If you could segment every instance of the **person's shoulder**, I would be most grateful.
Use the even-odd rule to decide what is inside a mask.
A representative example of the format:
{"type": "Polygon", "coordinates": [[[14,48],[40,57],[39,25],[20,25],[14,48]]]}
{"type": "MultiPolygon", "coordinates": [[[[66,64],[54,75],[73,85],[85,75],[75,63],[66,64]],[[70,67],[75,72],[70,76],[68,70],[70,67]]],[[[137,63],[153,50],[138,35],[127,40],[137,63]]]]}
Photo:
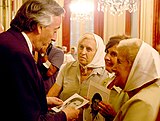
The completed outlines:
{"type": "Polygon", "coordinates": [[[61,49],[56,47],[52,47],[51,53],[55,53],[53,54],[58,53],[60,53],[58,54],[64,55],[64,53],[61,49]]]}
{"type": "Polygon", "coordinates": [[[62,64],[61,68],[62,67],[66,69],[68,68],[77,67],[78,66],[78,62],[76,61],[72,61],[62,64]]]}
{"type": "Polygon", "coordinates": [[[54,47],[56,50],[64,53],[63,50],[57,47],[54,47]]]}
{"type": "Polygon", "coordinates": [[[62,49],[61,49],[57,47],[54,47],[53,45],[52,49],[58,51],[63,52],[62,49]]]}
{"type": "Polygon", "coordinates": [[[77,61],[70,61],[71,62],[67,62],[65,65],[68,67],[73,66],[77,66],[77,61]]]}

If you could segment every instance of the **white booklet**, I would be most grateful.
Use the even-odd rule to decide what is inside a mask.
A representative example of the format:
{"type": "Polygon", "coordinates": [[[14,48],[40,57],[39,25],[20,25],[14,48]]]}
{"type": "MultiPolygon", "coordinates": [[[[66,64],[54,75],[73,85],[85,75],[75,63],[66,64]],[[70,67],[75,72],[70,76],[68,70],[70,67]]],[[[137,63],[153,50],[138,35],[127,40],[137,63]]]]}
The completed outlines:
{"type": "Polygon", "coordinates": [[[61,106],[58,106],[51,108],[53,111],[58,112],[62,110],[68,106],[71,106],[76,108],[74,109],[78,109],[87,104],[89,101],[76,93],[70,97],[66,100],[65,100],[61,106]]]}
{"type": "Polygon", "coordinates": [[[93,81],[90,81],[89,87],[88,90],[87,98],[91,100],[92,100],[92,99],[96,93],[97,94],[100,95],[103,101],[104,102],[108,103],[110,94],[110,90],[108,89],[104,86],[100,85],[100,84],[93,81]]]}
{"type": "Polygon", "coordinates": [[[98,105],[98,102],[102,101],[106,103],[108,103],[109,102],[110,90],[105,87],[107,86],[102,86],[102,85],[93,81],[92,82],[91,80],[89,85],[87,97],[90,101],[90,106],[86,109],[84,110],[83,115],[83,121],[90,121],[94,120],[95,121],[105,121],[105,118],[99,113],[97,109],[98,105]]]}

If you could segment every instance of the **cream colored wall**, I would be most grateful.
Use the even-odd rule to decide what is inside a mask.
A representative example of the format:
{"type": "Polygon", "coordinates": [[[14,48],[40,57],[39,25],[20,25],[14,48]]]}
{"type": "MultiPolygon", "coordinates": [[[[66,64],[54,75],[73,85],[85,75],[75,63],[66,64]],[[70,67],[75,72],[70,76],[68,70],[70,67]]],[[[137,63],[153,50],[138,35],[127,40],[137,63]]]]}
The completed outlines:
{"type": "Polygon", "coordinates": [[[141,0],[141,14],[140,21],[141,19],[140,24],[140,39],[141,39],[150,44],[151,45],[152,45],[153,37],[153,12],[154,0],[147,0],[147,3],[146,0],[141,0]]]}

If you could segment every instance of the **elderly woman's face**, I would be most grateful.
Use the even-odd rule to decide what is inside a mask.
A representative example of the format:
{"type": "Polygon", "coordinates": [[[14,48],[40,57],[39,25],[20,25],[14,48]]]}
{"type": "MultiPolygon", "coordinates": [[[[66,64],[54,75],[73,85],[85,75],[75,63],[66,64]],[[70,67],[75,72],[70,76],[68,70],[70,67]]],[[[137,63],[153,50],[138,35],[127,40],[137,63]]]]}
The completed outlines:
{"type": "Polygon", "coordinates": [[[78,59],[81,64],[85,66],[86,65],[90,63],[93,59],[96,52],[96,42],[97,41],[88,39],[84,39],[79,43],[78,48],[78,59]]]}
{"type": "Polygon", "coordinates": [[[124,52],[118,51],[117,61],[117,65],[116,63],[114,67],[113,68],[114,73],[115,71],[116,76],[114,80],[113,79],[115,86],[121,87],[119,88],[124,89],[126,82],[128,78],[128,76],[130,72],[131,68],[131,63],[130,65],[129,61],[127,61],[125,57],[126,57],[124,52]]]}

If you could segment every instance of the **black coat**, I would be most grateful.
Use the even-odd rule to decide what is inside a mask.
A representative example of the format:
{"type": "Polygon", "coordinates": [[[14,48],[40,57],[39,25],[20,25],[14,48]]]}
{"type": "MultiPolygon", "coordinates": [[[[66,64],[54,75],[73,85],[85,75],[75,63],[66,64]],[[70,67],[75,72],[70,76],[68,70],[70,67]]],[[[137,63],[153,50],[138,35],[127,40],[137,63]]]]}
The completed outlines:
{"type": "Polygon", "coordinates": [[[3,119],[7,121],[9,120],[22,121],[62,121],[66,120],[66,117],[63,111],[55,114],[51,113],[48,112],[47,101],[46,103],[46,98],[43,81],[40,75],[35,62],[32,55],[29,50],[28,46],[25,39],[21,33],[16,31],[12,29],[9,29],[9,30],[1,34],[0,35],[0,73],[1,105],[1,119],[3,119]]]}

